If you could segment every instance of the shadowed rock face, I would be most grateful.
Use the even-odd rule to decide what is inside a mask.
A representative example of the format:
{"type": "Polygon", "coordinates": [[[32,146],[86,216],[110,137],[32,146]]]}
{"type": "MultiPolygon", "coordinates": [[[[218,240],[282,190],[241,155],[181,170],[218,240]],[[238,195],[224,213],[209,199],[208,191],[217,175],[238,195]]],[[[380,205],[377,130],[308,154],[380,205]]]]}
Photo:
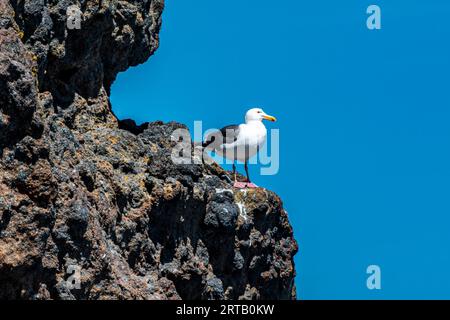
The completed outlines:
{"type": "Polygon", "coordinates": [[[218,165],[175,165],[170,158],[174,144],[170,136],[175,129],[184,128],[182,124],[157,122],[136,126],[133,121],[117,121],[111,111],[108,92],[117,73],[147,60],[157,47],[163,2],[159,0],[126,1],[0,0],[0,299],[295,299],[293,255],[298,251],[287,215],[278,196],[262,188],[244,191],[234,190],[222,176],[226,173],[218,165]],[[81,30],[66,29],[67,7],[76,4],[82,12],[81,30]]]}

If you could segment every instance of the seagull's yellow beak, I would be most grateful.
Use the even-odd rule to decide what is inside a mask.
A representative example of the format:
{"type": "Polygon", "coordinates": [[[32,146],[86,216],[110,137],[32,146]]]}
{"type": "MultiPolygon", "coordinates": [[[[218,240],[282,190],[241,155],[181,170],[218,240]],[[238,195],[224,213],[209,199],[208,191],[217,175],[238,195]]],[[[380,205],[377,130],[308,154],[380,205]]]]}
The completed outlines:
{"type": "Polygon", "coordinates": [[[263,117],[262,115],[263,119],[268,120],[274,122],[277,120],[275,117],[268,115],[263,115],[263,117]]]}

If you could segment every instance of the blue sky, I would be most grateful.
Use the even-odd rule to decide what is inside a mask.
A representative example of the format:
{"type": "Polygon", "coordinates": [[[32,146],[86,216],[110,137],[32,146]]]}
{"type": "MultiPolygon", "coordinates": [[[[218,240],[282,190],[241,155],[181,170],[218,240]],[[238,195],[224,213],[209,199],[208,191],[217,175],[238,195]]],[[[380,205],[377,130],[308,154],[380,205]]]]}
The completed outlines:
{"type": "Polygon", "coordinates": [[[112,89],[113,111],[121,118],[132,118],[139,122],[158,120],[183,122],[192,128],[194,120],[203,120],[203,128],[216,128],[231,123],[240,123],[248,107],[259,106],[279,119],[267,127],[280,129],[280,173],[274,176],[260,176],[257,164],[250,167],[254,182],[278,193],[285,202],[300,248],[296,259],[298,295],[299,299],[450,299],[450,92],[450,27],[448,21],[450,2],[444,0],[376,1],[370,2],[358,0],[335,1],[261,0],[197,1],[167,0],[160,37],[160,48],[148,62],[119,75],[112,89]],[[371,4],[380,5],[382,12],[382,30],[369,31],[366,26],[366,8],[371,4]],[[381,266],[382,290],[368,290],[366,286],[366,267],[372,264],[381,266]]]}

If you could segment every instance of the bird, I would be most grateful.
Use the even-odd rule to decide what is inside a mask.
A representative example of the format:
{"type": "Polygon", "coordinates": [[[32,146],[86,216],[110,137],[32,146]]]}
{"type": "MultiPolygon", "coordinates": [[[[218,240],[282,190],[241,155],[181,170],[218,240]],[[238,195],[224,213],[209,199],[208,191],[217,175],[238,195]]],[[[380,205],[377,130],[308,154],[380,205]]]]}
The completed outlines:
{"type": "Polygon", "coordinates": [[[257,154],[261,146],[265,143],[267,136],[267,130],[262,120],[266,120],[276,122],[276,117],[267,114],[260,108],[252,108],[245,113],[245,123],[237,125],[228,125],[208,135],[202,145],[205,150],[213,151],[218,155],[233,161],[233,166],[234,188],[256,188],[257,186],[251,182],[248,170],[248,159],[257,154]],[[236,175],[236,160],[244,163],[247,181],[238,183],[236,175]]]}

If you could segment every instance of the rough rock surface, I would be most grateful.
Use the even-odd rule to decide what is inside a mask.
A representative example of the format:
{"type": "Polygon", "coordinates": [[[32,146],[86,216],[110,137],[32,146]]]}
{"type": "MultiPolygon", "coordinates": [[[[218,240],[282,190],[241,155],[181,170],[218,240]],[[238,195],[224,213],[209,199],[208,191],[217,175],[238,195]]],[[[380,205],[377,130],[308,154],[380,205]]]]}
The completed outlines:
{"type": "Polygon", "coordinates": [[[262,188],[244,191],[233,190],[223,177],[225,173],[217,164],[178,165],[169,160],[174,143],[170,136],[182,124],[157,122],[136,126],[133,121],[118,121],[112,113],[108,93],[117,73],[147,60],[157,47],[163,0],[104,1],[46,0],[0,0],[0,299],[295,299],[293,258],[297,247],[287,215],[278,196],[262,188]],[[76,4],[82,13],[81,29],[67,29],[67,7],[76,4]]]}

